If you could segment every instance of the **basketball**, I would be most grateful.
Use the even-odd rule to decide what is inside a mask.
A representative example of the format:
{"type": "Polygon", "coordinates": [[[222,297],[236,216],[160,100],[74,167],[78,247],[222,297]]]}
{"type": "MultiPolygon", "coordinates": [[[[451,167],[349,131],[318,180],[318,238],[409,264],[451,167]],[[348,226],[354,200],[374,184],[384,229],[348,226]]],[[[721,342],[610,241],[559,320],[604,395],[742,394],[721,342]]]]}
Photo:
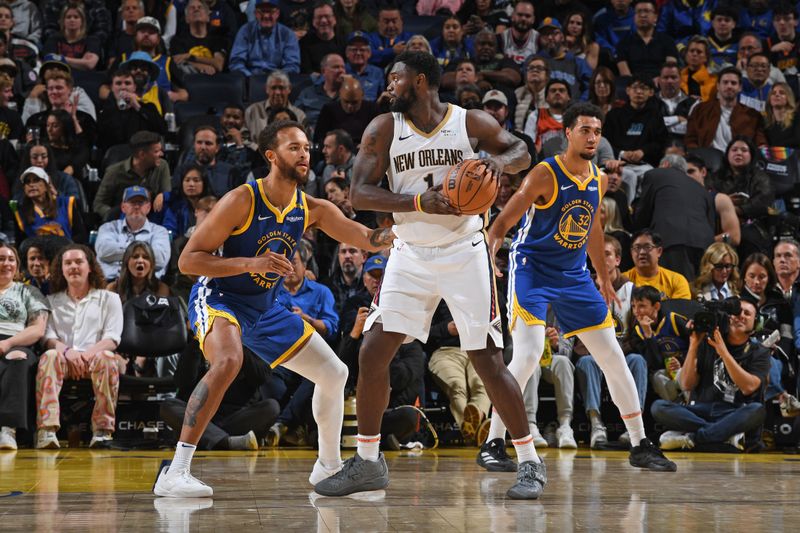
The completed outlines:
{"type": "Polygon", "coordinates": [[[451,204],[463,214],[481,214],[488,210],[494,202],[498,192],[498,181],[486,169],[485,165],[479,160],[463,160],[450,168],[443,182],[443,193],[449,200],[451,204]]]}

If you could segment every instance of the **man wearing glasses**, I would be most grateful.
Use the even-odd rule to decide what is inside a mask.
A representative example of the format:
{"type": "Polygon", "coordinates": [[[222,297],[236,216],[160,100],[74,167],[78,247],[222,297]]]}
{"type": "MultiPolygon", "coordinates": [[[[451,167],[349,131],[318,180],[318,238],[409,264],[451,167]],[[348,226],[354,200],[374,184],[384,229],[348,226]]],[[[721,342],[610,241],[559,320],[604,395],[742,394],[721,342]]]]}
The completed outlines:
{"type": "Polygon", "coordinates": [[[769,56],[762,52],[751,54],[747,62],[746,70],[747,76],[742,79],[742,91],[739,98],[740,103],[763,113],[765,108],[769,93],[773,85],[769,80],[770,66],[769,56]]]}
{"type": "Polygon", "coordinates": [[[687,279],[683,275],[660,266],[659,261],[663,252],[663,242],[659,234],[649,229],[643,229],[634,234],[631,250],[634,263],[634,267],[623,274],[637,286],[649,285],[657,289],[664,295],[664,299],[691,299],[691,293],[687,279]]]}
{"type": "Polygon", "coordinates": [[[369,101],[376,101],[384,89],[384,79],[383,70],[376,66],[369,64],[369,60],[372,54],[370,42],[366,33],[359,31],[355,31],[349,35],[345,49],[346,61],[345,69],[347,73],[357,78],[361,84],[364,92],[364,97],[369,101]]]}

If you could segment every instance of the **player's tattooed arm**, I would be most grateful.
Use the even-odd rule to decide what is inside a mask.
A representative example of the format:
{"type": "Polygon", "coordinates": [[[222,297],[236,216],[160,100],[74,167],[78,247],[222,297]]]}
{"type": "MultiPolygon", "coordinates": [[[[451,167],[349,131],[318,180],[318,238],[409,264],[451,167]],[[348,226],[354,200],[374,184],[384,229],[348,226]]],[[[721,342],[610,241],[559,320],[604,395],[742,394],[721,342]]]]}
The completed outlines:
{"type": "Polygon", "coordinates": [[[370,242],[374,247],[379,248],[385,248],[391,245],[396,236],[391,229],[387,228],[372,230],[369,238],[370,242]]]}
{"type": "Polygon", "coordinates": [[[490,169],[496,173],[498,179],[502,172],[513,174],[526,170],[530,165],[531,157],[524,142],[500,126],[497,120],[483,110],[468,110],[467,115],[467,130],[471,140],[476,140],[475,151],[483,150],[494,157],[484,159],[490,169]]]}
{"type": "Polygon", "coordinates": [[[353,208],[357,210],[368,210],[386,212],[409,212],[415,210],[414,195],[396,194],[379,186],[389,167],[389,150],[392,140],[394,129],[393,115],[387,113],[380,115],[371,121],[364,132],[359,150],[353,165],[352,182],[350,188],[350,201],[353,208]]]}
{"type": "Polygon", "coordinates": [[[208,387],[204,380],[202,380],[197,384],[188,401],[185,413],[184,421],[184,425],[190,427],[195,427],[197,422],[197,414],[204,406],[208,397],[208,387]]]}

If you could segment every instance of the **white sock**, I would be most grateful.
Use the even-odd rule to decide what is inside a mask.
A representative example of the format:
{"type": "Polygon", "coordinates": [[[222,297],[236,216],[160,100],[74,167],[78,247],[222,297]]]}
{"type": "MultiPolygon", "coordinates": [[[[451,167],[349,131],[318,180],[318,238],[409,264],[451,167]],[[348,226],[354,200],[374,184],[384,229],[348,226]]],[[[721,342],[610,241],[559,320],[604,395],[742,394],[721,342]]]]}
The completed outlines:
{"type": "MultiPolygon", "coordinates": [[[[516,323],[512,332],[513,350],[512,360],[508,366],[509,371],[517,381],[521,391],[524,391],[527,384],[540,360],[544,348],[545,330],[543,325],[528,326],[520,318],[516,323]]],[[[495,409],[491,419],[490,430],[486,442],[499,438],[505,438],[506,426],[495,409]]]]}
{"type": "Polygon", "coordinates": [[[631,438],[631,446],[638,446],[644,435],[641,413],[636,385],[620,346],[616,339],[613,328],[608,327],[602,329],[585,332],[578,335],[604,374],[613,401],[622,415],[631,438]]]}
{"type": "Polygon", "coordinates": [[[592,428],[598,427],[602,427],[603,423],[601,418],[598,412],[594,410],[588,411],[588,415],[590,422],[592,428]]]}
{"type": "Polygon", "coordinates": [[[643,416],[639,413],[629,417],[623,416],[623,421],[630,436],[631,446],[638,446],[642,440],[646,438],[645,430],[643,424],[643,416]]]}
{"type": "Polygon", "coordinates": [[[190,471],[191,461],[197,446],[179,441],[177,444],[174,457],[168,470],[168,474],[176,474],[185,471],[190,471]]]}
{"type": "Polygon", "coordinates": [[[559,425],[562,426],[570,426],[571,424],[571,416],[564,415],[559,417],[559,425]]]}
{"type": "Polygon", "coordinates": [[[312,402],[312,410],[318,429],[319,460],[329,469],[337,468],[342,462],[341,457],[340,444],[344,405],[344,389],[348,374],[347,366],[340,360],[318,333],[314,333],[304,347],[292,358],[282,366],[307,378],[315,384],[312,402]]]}
{"type": "Polygon", "coordinates": [[[357,434],[357,453],[362,459],[370,461],[378,461],[379,456],[380,434],[374,435],[365,435],[357,434]]]}
{"type": "Polygon", "coordinates": [[[512,440],[512,444],[514,445],[516,451],[518,462],[519,464],[528,461],[540,462],[540,459],[535,450],[533,443],[533,438],[530,434],[520,439],[512,440]]]}

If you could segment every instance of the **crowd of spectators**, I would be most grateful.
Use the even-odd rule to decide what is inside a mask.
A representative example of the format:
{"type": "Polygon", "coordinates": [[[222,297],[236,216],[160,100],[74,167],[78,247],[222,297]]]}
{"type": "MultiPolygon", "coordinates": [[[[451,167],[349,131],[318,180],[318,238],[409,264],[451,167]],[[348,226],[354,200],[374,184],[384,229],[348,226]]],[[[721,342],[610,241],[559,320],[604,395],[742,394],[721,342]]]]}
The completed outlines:
{"type": "MultiPolygon", "coordinates": [[[[346,216],[373,227],[392,225],[391,215],[354,210],[348,197],[355,156],[366,124],[390,107],[386,79],[398,53],[413,49],[434,54],[442,69],[440,99],[470,109],[482,109],[528,145],[534,164],[565,149],[562,115],[572,102],[589,100],[605,111],[604,135],[593,161],[609,175],[609,188],[597,215],[606,235],[606,265],[622,305],[611,310],[643,407],[650,408],[665,449],[723,446],[758,450],[766,419],[799,415],[798,388],[800,341],[800,146],[798,5],[784,0],[424,0],[393,3],[389,0],[0,0],[0,448],[16,448],[17,429],[36,447],[59,447],[59,391],[65,379],[90,379],[94,400],[91,446],[106,445],[113,435],[120,375],[174,377],[177,396],[161,405],[161,417],[178,430],[188,393],[206,369],[193,340],[173,365],[154,365],[145,353],[117,353],[123,328],[122,305],[143,295],[185,298],[194,279],[177,271],[180,249],[220,196],[246,182],[265,177],[270,170],[254,144],[260,131],[273,120],[297,120],[307,127],[315,163],[304,192],[332,201],[346,216]],[[696,300],[721,301],[732,296],[743,302],[705,339],[693,329],[696,300]],[[753,340],[778,331],[777,348],[753,340]]],[[[304,237],[278,301],[308,321],[334,348],[350,370],[348,393],[355,387],[364,321],[388,260],[311,230],[304,237]]],[[[464,442],[478,442],[492,403],[459,343],[459,333],[443,302],[436,312],[428,341],[405,344],[391,366],[391,401],[383,422],[384,447],[395,447],[414,436],[418,421],[395,407],[444,402],[464,442]]],[[[265,444],[313,442],[312,384],[284,369],[271,371],[250,353],[201,444],[208,449],[250,449],[265,444]]],[[[603,415],[602,374],[584,345],[564,337],[553,314],[547,317],[547,352],[524,394],[536,446],[576,447],[572,418],[584,411],[592,448],[609,443],[603,415]],[[537,392],[542,377],[555,388],[555,419],[544,421],[537,392]]],[[[490,218],[500,212],[524,176],[503,174],[490,218]]],[[[496,260],[503,269],[513,231],[496,260]]],[[[505,299],[505,278],[497,278],[500,297],[505,299]]]]}

